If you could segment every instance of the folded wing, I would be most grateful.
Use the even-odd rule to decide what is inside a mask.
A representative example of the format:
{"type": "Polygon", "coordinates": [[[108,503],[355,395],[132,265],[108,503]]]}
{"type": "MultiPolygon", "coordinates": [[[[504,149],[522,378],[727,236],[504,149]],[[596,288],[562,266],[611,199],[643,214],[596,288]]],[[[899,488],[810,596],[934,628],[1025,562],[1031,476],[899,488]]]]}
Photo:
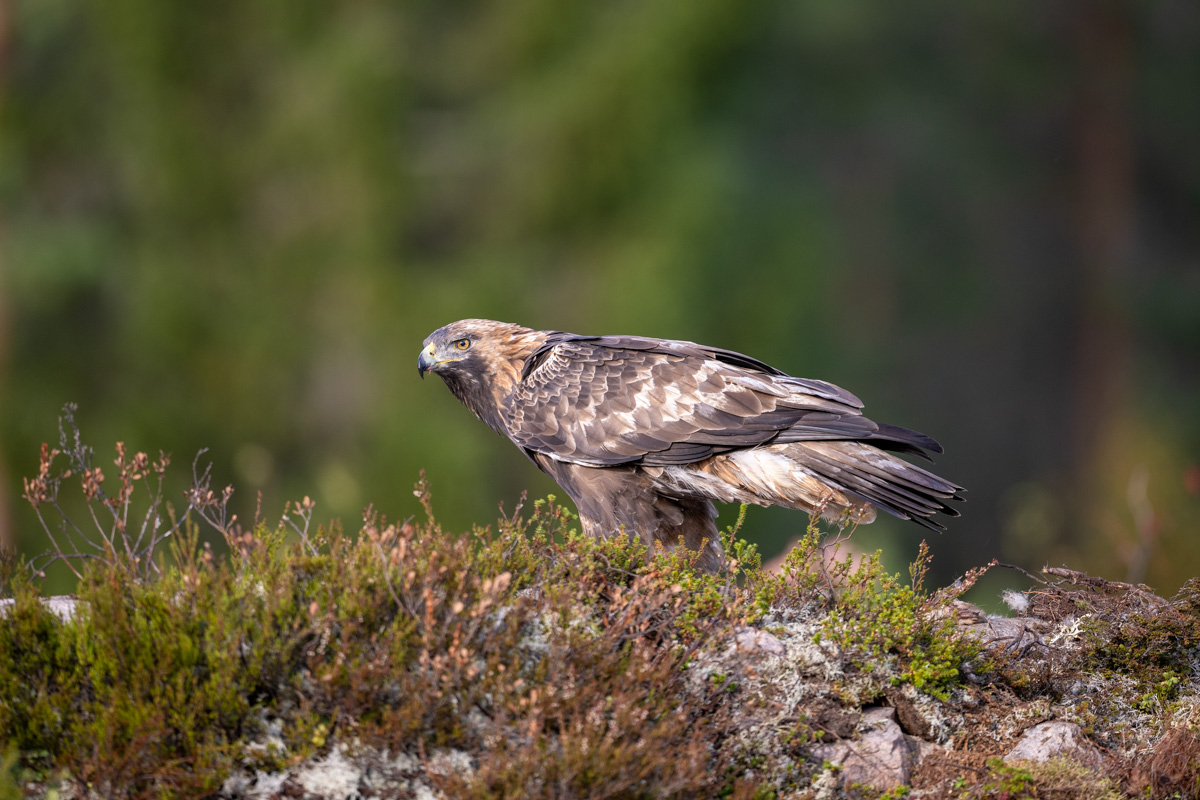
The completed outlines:
{"type": "Polygon", "coordinates": [[[731,451],[764,445],[814,441],[864,441],[881,448],[921,454],[942,451],[936,441],[915,431],[876,423],[861,414],[862,402],[849,392],[825,382],[789,376],[764,363],[735,352],[684,342],[632,337],[586,337],[555,333],[526,363],[523,377],[505,411],[509,436],[521,447],[559,460],[589,466],[636,464],[652,466],[691,464],[731,451]]]}

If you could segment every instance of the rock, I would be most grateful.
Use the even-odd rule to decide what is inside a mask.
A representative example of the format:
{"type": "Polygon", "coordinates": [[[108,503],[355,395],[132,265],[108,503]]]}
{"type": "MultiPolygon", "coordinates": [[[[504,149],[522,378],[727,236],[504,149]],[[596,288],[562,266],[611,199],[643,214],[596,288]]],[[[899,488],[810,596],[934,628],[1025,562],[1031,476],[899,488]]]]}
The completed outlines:
{"type": "Polygon", "coordinates": [[[1001,649],[1006,651],[1023,655],[1033,650],[1046,647],[1044,635],[1047,625],[1045,621],[1029,617],[1006,617],[991,615],[981,619],[960,615],[956,621],[961,631],[979,640],[989,650],[1001,649]]]}
{"type": "Polygon", "coordinates": [[[259,771],[251,775],[247,774],[235,773],[226,780],[217,796],[222,799],[239,800],[258,800],[277,796],[283,791],[283,787],[287,777],[287,773],[269,774],[259,771]]]}
{"type": "Polygon", "coordinates": [[[872,708],[864,712],[859,728],[863,734],[859,740],[845,740],[816,747],[813,751],[814,757],[841,766],[840,777],[842,787],[859,784],[885,791],[900,785],[909,784],[917,759],[917,748],[896,722],[894,708],[872,708]]]}
{"type": "Polygon", "coordinates": [[[297,769],[293,778],[307,793],[323,798],[349,798],[356,795],[363,772],[360,767],[350,762],[345,756],[342,747],[334,747],[325,758],[315,760],[297,769]]]}
{"type": "Polygon", "coordinates": [[[456,774],[467,778],[475,766],[469,754],[464,751],[451,749],[435,749],[424,760],[402,752],[392,756],[368,746],[355,746],[352,751],[343,744],[333,746],[324,756],[314,756],[277,773],[243,770],[230,776],[214,796],[218,800],[274,800],[278,798],[304,798],[308,800],[354,800],[358,798],[403,797],[418,800],[445,800],[445,796],[431,786],[430,776],[443,777],[456,774]]]}
{"type": "Polygon", "coordinates": [[[759,652],[777,656],[785,656],[787,651],[783,643],[779,638],[768,632],[753,628],[746,627],[737,631],[734,637],[734,650],[741,652],[759,652]]]}
{"type": "MultiPolygon", "coordinates": [[[[64,595],[40,598],[41,603],[64,622],[68,622],[74,617],[77,601],[74,596],[64,595]]],[[[0,618],[8,614],[8,609],[14,605],[16,601],[10,599],[0,599],[0,618]]]]}
{"type": "Polygon", "coordinates": [[[1031,761],[1040,763],[1063,757],[1094,767],[1099,767],[1102,760],[1100,753],[1086,738],[1078,725],[1060,720],[1053,720],[1037,724],[1025,731],[1015,746],[1004,758],[1005,762],[1024,761],[1031,761]]]}

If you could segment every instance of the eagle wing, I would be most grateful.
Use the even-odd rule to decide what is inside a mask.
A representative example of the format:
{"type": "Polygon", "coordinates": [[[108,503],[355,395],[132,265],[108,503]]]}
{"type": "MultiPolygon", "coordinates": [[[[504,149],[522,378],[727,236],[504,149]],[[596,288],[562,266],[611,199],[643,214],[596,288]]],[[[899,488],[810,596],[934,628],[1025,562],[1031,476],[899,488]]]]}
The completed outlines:
{"type": "Polygon", "coordinates": [[[918,453],[942,450],[932,438],[901,428],[878,424],[862,416],[859,398],[830,383],[794,377],[742,354],[689,342],[620,336],[588,337],[555,333],[526,361],[521,379],[502,411],[510,437],[522,448],[561,461],[595,467],[628,464],[659,466],[688,464],[734,450],[772,443],[831,440],[867,440],[881,448],[918,453]]]}

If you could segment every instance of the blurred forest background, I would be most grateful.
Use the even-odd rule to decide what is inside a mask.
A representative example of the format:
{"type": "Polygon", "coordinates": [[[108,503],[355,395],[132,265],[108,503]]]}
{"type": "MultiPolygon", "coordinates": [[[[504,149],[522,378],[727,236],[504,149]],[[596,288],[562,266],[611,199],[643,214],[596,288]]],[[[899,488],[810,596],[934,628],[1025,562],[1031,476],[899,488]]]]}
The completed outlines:
{"type": "MultiPolygon", "coordinates": [[[[352,531],[368,501],[394,519],[419,512],[410,487],[424,467],[443,523],[457,529],[494,520],[498,506],[555,487],[414,366],[423,336],[444,323],[472,315],[584,333],[633,333],[694,340],[747,352],[795,374],[831,380],[863,397],[871,417],[929,432],[947,446],[936,470],[969,488],[963,516],[931,540],[939,582],[994,557],[1035,568],[1057,563],[1170,591],[1200,571],[1200,12],[1196,0],[1062,0],[988,3],[746,2],[742,0],[427,2],[263,0],[169,3],[158,0],[0,0],[0,538],[31,554],[47,546],[20,491],[66,400],[79,403],[78,419],[102,466],[111,465],[113,443],[174,456],[176,507],[196,450],[207,446],[217,484],[234,483],[241,517],[252,517],[258,490],[272,519],[287,500],[312,495],[320,520],[339,516],[352,531]]],[[[745,532],[771,554],[805,526],[802,514],[754,508],[745,532]]],[[[902,566],[915,552],[922,530],[885,519],[857,534],[902,566]]]]}

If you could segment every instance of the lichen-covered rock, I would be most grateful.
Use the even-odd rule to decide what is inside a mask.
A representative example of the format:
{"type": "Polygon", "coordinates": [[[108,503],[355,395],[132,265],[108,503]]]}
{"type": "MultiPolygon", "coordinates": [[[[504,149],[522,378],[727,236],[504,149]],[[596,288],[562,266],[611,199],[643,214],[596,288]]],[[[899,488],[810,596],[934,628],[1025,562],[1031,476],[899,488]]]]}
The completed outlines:
{"type": "Polygon", "coordinates": [[[275,800],[281,798],[312,800],[341,800],[402,797],[417,800],[444,800],[446,794],[434,788],[433,784],[449,775],[468,775],[472,769],[471,757],[463,751],[436,750],[425,760],[403,753],[394,755],[366,746],[349,747],[337,744],[323,756],[309,758],[294,766],[277,772],[264,771],[235,773],[224,784],[216,796],[219,800],[275,800]]]}
{"type": "Polygon", "coordinates": [[[1056,758],[1069,758],[1078,762],[1098,767],[1102,762],[1102,757],[1095,747],[1087,740],[1078,724],[1057,720],[1053,720],[1037,724],[1025,731],[1017,743],[1003,758],[1007,762],[1030,761],[1044,763],[1056,758]]]}
{"type": "MultiPolygon", "coordinates": [[[[74,596],[65,595],[41,598],[40,601],[45,607],[63,621],[68,622],[75,616],[77,600],[74,596]]],[[[0,602],[0,619],[4,618],[15,604],[14,600],[10,598],[2,598],[0,602]]]]}
{"type": "Polygon", "coordinates": [[[785,656],[787,652],[786,648],[780,639],[771,633],[756,628],[749,627],[738,630],[734,636],[734,642],[732,646],[740,653],[755,654],[765,654],[777,656],[785,656]]]}

